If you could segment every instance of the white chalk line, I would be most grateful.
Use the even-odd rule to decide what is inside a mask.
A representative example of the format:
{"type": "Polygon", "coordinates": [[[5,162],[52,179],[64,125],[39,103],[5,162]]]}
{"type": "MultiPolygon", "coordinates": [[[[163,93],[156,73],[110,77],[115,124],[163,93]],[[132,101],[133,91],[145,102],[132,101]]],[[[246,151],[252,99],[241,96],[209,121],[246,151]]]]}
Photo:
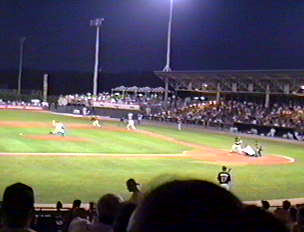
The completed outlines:
{"type": "Polygon", "coordinates": [[[107,153],[109,154],[103,153],[0,153],[0,156],[57,156],[61,157],[59,156],[65,157],[63,156],[69,157],[67,156],[82,157],[117,157],[126,158],[130,157],[143,158],[148,158],[167,157],[187,157],[187,155],[183,154],[113,154],[107,153]]]}

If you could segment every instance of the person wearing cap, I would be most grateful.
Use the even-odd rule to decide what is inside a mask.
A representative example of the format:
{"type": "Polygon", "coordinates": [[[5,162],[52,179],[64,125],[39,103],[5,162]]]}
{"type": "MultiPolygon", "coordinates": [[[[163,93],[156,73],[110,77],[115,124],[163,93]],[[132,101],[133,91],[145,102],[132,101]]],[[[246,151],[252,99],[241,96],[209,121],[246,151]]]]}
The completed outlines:
{"type": "Polygon", "coordinates": [[[129,178],[131,179],[128,179],[126,183],[128,191],[132,193],[132,194],[129,200],[128,201],[128,202],[138,204],[143,198],[143,193],[139,190],[138,185],[139,187],[139,183],[137,183],[133,178],[129,178]]]}
{"type": "Polygon", "coordinates": [[[30,229],[30,225],[34,214],[34,193],[31,187],[21,183],[17,183],[7,187],[4,192],[3,197],[2,209],[4,226],[0,231],[1,232],[32,232],[35,230],[30,229]]]}

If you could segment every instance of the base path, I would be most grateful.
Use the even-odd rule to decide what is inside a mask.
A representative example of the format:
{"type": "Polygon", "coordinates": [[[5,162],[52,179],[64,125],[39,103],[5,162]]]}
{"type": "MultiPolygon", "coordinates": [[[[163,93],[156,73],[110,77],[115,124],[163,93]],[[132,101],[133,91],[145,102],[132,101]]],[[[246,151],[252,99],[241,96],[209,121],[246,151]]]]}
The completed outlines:
{"type": "Polygon", "coordinates": [[[155,137],[174,143],[182,145],[193,148],[195,150],[184,152],[188,158],[191,158],[203,161],[216,163],[242,165],[277,165],[294,163],[295,159],[290,157],[277,155],[269,155],[261,157],[255,158],[257,157],[251,157],[243,155],[236,153],[232,153],[228,151],[209,147],[179,140],[171,137],[158,134],[153,132],[142,130],[136,130],[136,132],[155,137]]]}

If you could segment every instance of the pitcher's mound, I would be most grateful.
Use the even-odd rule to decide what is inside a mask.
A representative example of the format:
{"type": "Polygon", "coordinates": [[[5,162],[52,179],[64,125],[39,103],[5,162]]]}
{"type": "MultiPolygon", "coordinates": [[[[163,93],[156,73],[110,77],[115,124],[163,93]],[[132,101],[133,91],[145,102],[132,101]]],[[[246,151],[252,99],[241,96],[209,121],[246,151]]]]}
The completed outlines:
{"type": "Polygon", "coordinates": [[[52,141],[62,141],[79,142],[89,142],[90,140],[85,138],[73,137],[65,136],[47,135],[27,135],[24,137],[37,140],[52,141]]]}

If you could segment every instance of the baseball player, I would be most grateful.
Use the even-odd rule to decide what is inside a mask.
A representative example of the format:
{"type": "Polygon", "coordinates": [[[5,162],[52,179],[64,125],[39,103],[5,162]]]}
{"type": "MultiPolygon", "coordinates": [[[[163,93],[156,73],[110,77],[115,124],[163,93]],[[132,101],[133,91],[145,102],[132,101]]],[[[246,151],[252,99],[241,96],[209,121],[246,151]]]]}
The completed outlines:
{"type": "Polygon", "coordinates": [[[180,132],[182,129],[182,120],[179,116],[177,119],[177,128],[180,132]]]}
{"type": "Polygon", "coordinates": [[[53,126],[55,127],[53,131],[51,132],[50,133],[50,134],[64,136],[65,134],[65,126],[63,125],[64,124],[55,120],[53,120],[52,123],[53,126]]]}
{"type": "Polygon", "coordinates": [[[242,152],[242,147],[243,141],[239,138],[241,137],[235,137],[235,140],[232,146],[231,151],[231,152],[235,152],[240,153],[242,152]]]}
{"type": "Polygon", "coordinates": [[[128,131],[129,130],[132,129],[132,130],[136,130],[135,124],[133,118],[133,113],[128,113],[128,122],[126,127],[128,131]]]}
{"type": "Polygon", "coordinates": [[[262,157],[262,153],[263,149],[262,145],[260,144],[256,141],[255,148],[256,153],[255,156],[258,157],[262,157]]]}
{"type": "Polygon", "coordinates": [[[101,123],[99,121],[97,117],[92,117],[91,119],[93,127],[97,127],[100,128],[101,127],[101,123]]]}
{"type": "Polygon", "coordinates": [[[230,175],[231,168],[228,169],[228,171],[226,166],[223,166],[222,169],[222,171],[218,173],[217,179],[221,187],[222,187],[229,191],[230,190],[231,174],[230,175]]]}

